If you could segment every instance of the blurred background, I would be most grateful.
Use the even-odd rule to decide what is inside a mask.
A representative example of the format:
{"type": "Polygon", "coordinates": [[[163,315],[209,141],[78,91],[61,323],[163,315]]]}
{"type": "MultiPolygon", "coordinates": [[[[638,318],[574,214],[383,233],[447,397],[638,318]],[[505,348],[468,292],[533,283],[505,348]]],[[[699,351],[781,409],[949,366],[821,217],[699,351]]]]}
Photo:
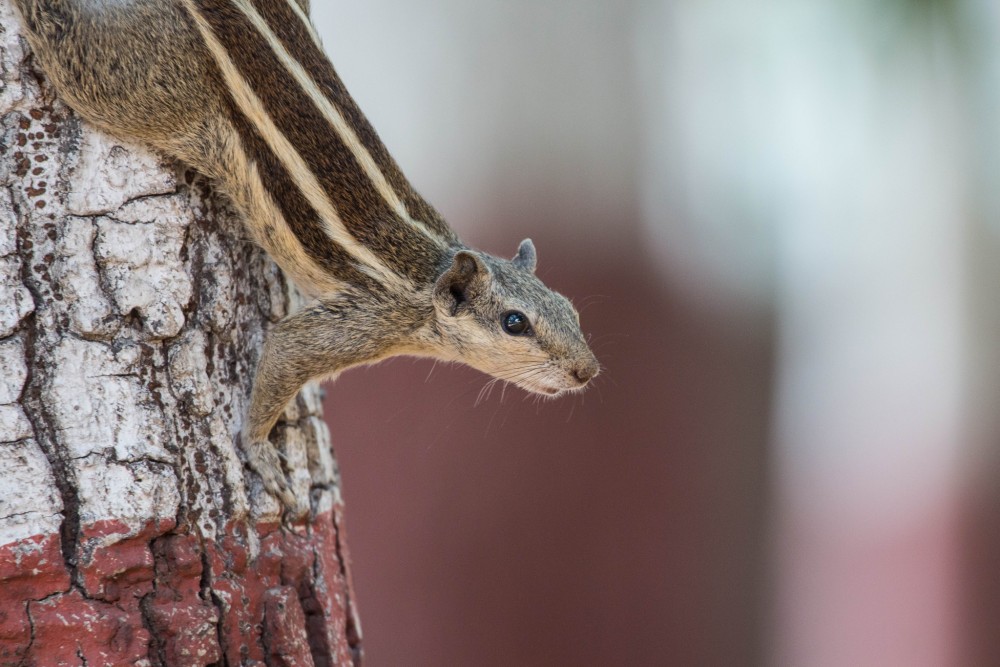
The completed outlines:
{"type": "Polygon", "coordinates": [[[348,373],[328,389],[327,414],[344,478],[348,534],[368,665],[624,665],[935,666],[1000,664],[1000,261],[1000,4],[993,0],[329,0],[313,3],[314,17],[338,71],[410,178],[471,245],[509,257],[524,236],[536,240],[542,279],[575,300],[605,371],[586,394],[545,403],[499,387],[476,406],[485,378],[467,369],[403,359],[348,373]]]}

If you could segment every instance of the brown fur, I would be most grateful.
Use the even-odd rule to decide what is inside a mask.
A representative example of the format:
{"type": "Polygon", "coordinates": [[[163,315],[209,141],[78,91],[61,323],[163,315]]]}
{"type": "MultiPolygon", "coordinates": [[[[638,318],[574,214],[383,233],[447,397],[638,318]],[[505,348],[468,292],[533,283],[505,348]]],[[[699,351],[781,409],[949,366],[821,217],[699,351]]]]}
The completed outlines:
{"type": "MultiPolygon", "coordinates": [[[[29,42],[62,97],[85,118],[111,132],[142,141],[215,178],[242,213],[249,233],[305,291],[317,298],[313,305],[285,319],[270,332],[256,374],[242,442],[250,466],[291,511],[308,509],[288,490],[278,453],[268,441],[269,430],[305,381],[401,353],[463,362],[534,392],[551,395],[582,388],[600,370],[580,331],[577,313],[566,299],[545,287],[535,276],[535,247],[526,239],[512,261],[467,249],[435,210],[408,183],[287,0],[14,0],[24,19],[29,42]],[[506,334],[502,321],[513,310],[527,315],[532,327],[523,335],[506,334]],[[265,27],[250,20],[257,13],[265,27]]],[[[307,12],[308,1],[295,0],[307,12]]]]}

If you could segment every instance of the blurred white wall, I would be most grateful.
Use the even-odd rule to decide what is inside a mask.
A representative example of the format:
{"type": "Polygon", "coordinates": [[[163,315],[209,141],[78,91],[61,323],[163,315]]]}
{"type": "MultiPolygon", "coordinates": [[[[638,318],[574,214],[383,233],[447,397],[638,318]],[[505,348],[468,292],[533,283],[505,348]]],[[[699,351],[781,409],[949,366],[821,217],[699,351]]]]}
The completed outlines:
{"type": "Polygon", "coordinates": [[[646,220],[667,265],[693,283],[732,300],[774,300],[779,326],[778,391],[775,416],[775,663],[785,665],[958,665],[962,632],[958,506],[965,473],[984,462],[970,436],[996,434],[996,308],[977,295],[994,296],[997,204],[997,157],[997,5],[986,2],[681,1],[650,7],[641,32],[639,66],[645,73],[645,134],[654,140],[643,173],[646,220]]]}
{"type": "MultiPolygon", "coordinates": [[[[338,1],[314,3],[313,16],[339,73],[415,186],[446,215],[464,237],[486,232],[476,229],[491,205],[508,209],[546,187],[544,195],[587,211],[589,220],[620,217],[619,210],[634,206],[635,156],[638,137],[634,63],[628,46],[633,17],[628,3],[501,1],[482,2],[371,0],[362,3],[338,1]]],[[[569,232],[593,235],[615,247],[617,232],[613,227],[595,225],[587,230],[567,222],[569,232]]]]}

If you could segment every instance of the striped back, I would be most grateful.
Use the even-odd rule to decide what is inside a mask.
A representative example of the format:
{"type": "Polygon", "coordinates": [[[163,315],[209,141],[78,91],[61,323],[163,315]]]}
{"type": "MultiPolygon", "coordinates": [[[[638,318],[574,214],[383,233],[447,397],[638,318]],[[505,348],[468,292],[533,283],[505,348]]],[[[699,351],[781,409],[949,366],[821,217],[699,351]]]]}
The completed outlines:
{"type": "MultiPolygon", "coordinates": [[[[409,290],[433,282],[447,248],[458,244],[457,238],[438,213],[413,190],[343,85],[323,51],[315,32],[296,0],[182,0],[218,70],[229,94],[230,121],[259,183],[282,219],[278,225],[290,231],[306,256],[322,271],[351,281],[355,270],[383,285],[409,290]]],[[[273,228],[262,231],[264,235],[281,233],[273,228]]]]}

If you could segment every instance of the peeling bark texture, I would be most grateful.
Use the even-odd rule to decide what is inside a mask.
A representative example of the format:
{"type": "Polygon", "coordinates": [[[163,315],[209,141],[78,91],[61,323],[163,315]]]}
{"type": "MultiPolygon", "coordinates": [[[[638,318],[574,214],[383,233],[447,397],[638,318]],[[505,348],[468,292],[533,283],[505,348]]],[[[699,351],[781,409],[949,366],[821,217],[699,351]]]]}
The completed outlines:
{"type": "Polygon", "coordinates": [[[289,476],[299,493],[311,497],[312,516],[294,526],[282,524],[279,506],[242,465],[236,441],[264,331],[300,300],[274,264],[244,238],[239,221],[203,180],[146,151],[85,126],[55,95],[35,68],[8,0],[0,0],[0,477],[0,666],[29,665],[353,665],[360,660],[360,638],[346,566],[339,477],[322,417],[319,387],[309,386],[287,410],[273,437],[287,457],[289,476]]]}

